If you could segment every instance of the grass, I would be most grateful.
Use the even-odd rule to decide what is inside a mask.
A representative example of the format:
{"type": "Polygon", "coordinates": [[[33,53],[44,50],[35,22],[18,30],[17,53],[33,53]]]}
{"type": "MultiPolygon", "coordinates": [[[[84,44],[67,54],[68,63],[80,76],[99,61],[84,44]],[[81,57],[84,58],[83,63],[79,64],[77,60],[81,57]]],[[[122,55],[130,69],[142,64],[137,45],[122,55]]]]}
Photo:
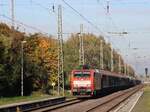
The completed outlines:
{"type": "MultiPolygon", "coordinates": [[[[54,95],[49,95],[43,94],[39,92],[35,92],[30,96],[25,96],[21,97],[23,96],[12,97],[4,98],[0,98],[0,106],[8,104],[16,103],[29,101],[38,100],[46,98],[57,97],[57,95],[52,96],[54,95]]],[[[70,91],[65,91],[65,96],[68,98],[73,98],[73,97],[70,93],[70,91]]],[[[53,93],[55,94],[58,92],[53,93]]]]}
{"type": "Polygon", "coordinates": [[[65,91],[65,95],[68,99],[70,98],[74,98],[76,97],[72,95],[70,90],[66,90],[68,91],[65,91]]]}
{"type": "Polygon", "coordinates": [[[3,105],[15,103],[23,102],[37,100],[47,98],[54,97],[52,96],[39,93],[34,93],[30,96],[20,96],[14,97],[4,98],[0,98],[0,106],[3,105]]]}
{"type": "Polygon", "coordinates": [[[150,86],[147,86],[144,88],[144,92],[137,104],[134,108],[132,112],[150,112],[150,86]]]}

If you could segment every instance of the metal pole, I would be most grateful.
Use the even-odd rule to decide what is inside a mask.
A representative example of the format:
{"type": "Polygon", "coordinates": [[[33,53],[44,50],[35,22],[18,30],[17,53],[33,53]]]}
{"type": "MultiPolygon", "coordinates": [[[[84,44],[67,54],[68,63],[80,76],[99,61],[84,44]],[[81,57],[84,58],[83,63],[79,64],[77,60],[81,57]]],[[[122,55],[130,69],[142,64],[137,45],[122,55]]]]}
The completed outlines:
{"type": "Polygon", "coordinates": [[[64,66],[63,63],[64,63],[63,48],[63,37],[62,33],[63,35],[62,30],[62,8],[60,4],[58,7],[58,95],[60,95],[60,89],[62,89],[63,95],[64,97],[64,69],[63,71],[64,66]]]}
{"type": "Polygon", "coordinates": [[[62,73],[61,76],[62,74],[62,78],[61,81],[62,79],[62,84],[63,96],[65,95],[65,90],[64,85],[65,87],[64,82],[65,84],[64,79],[64,58],[63,45],[63,37],[62,33],[63,35],[62,28],[63,30],[62,25],[62,7],[60,5],[61,12],[60,10],[61,14],[61,17],[60,15],[61,19],[61,51],[62,57],[61,58],[62,66],[61,64],[62,69],[62,73]]]}
{"type": "Polygon", "coordinates": [[[113,49],[114,48],[110,47],[111,51],[111,72],[115,71],[114,70],[113,61],[113,49]]]}
{"type": "Polygon", "coordinates": [[[25,41],[21,41],[21,96],[24,96],[24,44],[27,42],[25,41]]]}
{"type": "Polygon", "coordinates": [[[54,85],[53,87],[53,96],[54,94],[54,85]]]}
{"type": "Polygon", "coordinates": [[[14,29],[14,16],[15,18],[14,11],[14,0],[11,0],[11,11],[12,23],[12,27],[11,25],[12,29],[14,29]]]}
{"type": "Polygon", "coordinates": [[[81,24],[80,27],[79,41],[80,45],[79,48],[80,46],[79,51],[79,65],[84,65],[85,61],[84,63],[84,51],[83,38],[83,24],[81,24]]]}
{"type": "Polygon", "coordinates": [[[81,33],[82,32],[78,33],[79,43],[79,66],[82,65],[81,58],[81,33]]]}
{"type": "Polygon", "coordinates": [[[21,42],[21,96],[25,95],[23,93],[23,88],[24,90],[23,85],[24,82],[23,81],[23,74],[24,70],[23,72],[24,68],[23,70],[24,65],[23,54],[23,44],[25,43],[21,42]]]}
{"type": "Polygon", "coordinates": [[[119,53],[118,62],[119,73],[121,73],[121,62],[120,55],[119,53]]]}
{"type": "Polygon", "coordinates": [[[100,69],[101,69],[105,68],[103,66],[103,40],[100,39],[100,69]]]}
{"type": "Polygon", "coordinates": [[[60,32],[60,28],[61,30],[60,25],[60,8],[58,6],[58,95],[60,95],[60,34],[61,36],[60,32]]]}
{"type": "Polygon", "coordinates": [[[129,75],[128,72],[128,64],[126,64],[126,74],[129,75]]]}
{"type": "Polygon", "coordinates": [[[83,37],[83,24],[80,25],[81,34],[82,44],[81,42],[82,46],[81,44],[82,48],[82,60],[83,66],[85,64],[84,55],[84,50],[83,37]]]}
{"type": "Polygon", "coordinates": [[[126,76],[126,63],[124,63],[124,73],[126,76]]]}
{"type": "Polygon", "coordinates": [[[109,8],[110,10],[109,1],[108,0],[107,1],[107,14],[109,14],[109,8]]]}

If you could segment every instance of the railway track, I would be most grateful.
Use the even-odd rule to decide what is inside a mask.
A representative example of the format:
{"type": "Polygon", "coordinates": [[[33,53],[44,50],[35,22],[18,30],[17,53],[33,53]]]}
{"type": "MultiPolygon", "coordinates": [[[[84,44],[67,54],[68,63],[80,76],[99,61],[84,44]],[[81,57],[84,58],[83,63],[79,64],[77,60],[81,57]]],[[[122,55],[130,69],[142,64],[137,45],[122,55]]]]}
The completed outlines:
{"type": "Polygon", "coordinates": [[[129,89],[117,92],[107,96],[95,99],[79,99],[73,98],[75,99],[66,100],[62,102],[55,105],[38,105],[32,108],[27,109],[21,112],[51,112],[108,112],[110,111],[116,107],[121,103],[124,101],[132,95],[138,91],[144,86],[140,85],[129,89]]]}
{"type": "MultiPolygon", "coordinates": [[[[46,112],[54,110],[68,106],[79,103],[86,101],[87,100],[81,99],[70,99],[72,100],[67,100],[64,102],[60,104],[48,107],[48,106],[36,108],[30,109],[30,112],[46,112]]],[[[28,112],[29,110],[28,111],[24,111],[24,112],[28,112]]]]}
{"type": "Polygon", "coordinates": [[[34,111],[31,112],[109,112],[116,107],[121,103],[127,99],[132,95],[141,89],[144,86],[138,86],[125,90],[121,91],[101,98],[89,100],[76,100],[72,102],[68,103],[63,103],[65,104],[58,105],[51,107],[46,108],[34,111]]]}
{"type": "Polygon", "coordinates": [[[143,86],[139,86],[141,87],[132,88],[134,89],[129,89],[128,91],[122,92],[119,94],[114,96],[113,98],[106,101],[102,103],[95,106],[96,107],[91,108],[85,112],[110,112],[111,111],[121,103],[123,102],[135,93],[140,90],[143,86]]]}
{"type": "Polygon", "coordinates": [[[56,105],[62,103],[64,103],[66,101],[66,97],[55,97],[51,98],[47,98],[38,100],[23,102],[15,103],[6,105],[0,106],[0,112],[24,112],[29,111],[33,109],[36,109],[48,106],[56,105]]]}

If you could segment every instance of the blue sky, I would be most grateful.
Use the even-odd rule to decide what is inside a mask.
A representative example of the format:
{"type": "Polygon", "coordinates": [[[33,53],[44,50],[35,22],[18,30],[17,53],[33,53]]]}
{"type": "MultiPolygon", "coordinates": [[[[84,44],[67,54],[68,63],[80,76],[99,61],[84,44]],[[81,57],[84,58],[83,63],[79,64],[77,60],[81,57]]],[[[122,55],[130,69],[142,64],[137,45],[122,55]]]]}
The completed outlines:
{"type": "MultiPolygon", "coordinates": [[[[76,9],[87,18],[94,24],[102,31],[104,35],[107,35],[107,39],[112,42],[114,49],[119,49],[121,53],[125,59],[127,63],[131,64],[136,69],[138,73],[144,73],[144,68],[150,66],[150,51],[149,53],[150,45],[149,46],[150,38],[150,0],[109,0],[110,4],[110,13],[106,15],[106,10],[107,0],[64,0],[67,2],[74,8],[76,9]],[[108,34],[108,32],[121,32],[126,30],[129,34],[123,36],[117,35],[108,34]],[[133,48],[139,48],[135,50],[133,48]]],[[[91,32],[99,36],[101,33],[95,29],[85,21],[60,0],[15,0],[15,19],[29,25],[33,26],[37,28],[41,31],[49,34],[56,35],[57,31],[57,8],[58,4],[61,4],[63,8],[63,31],[66,33],[79,32],[79,26],[82,22],[84,25],[84,32],[91,32]],[[51,11],[54,3],[55,8],[55,12],[51,11]]],[[[0,5],[0,15],[4,15],[11,17],[10,6],[10,0],[1,0],[0,5]]],[[[17,24],[15,25],[20,27],[20,30],[24,30],[27,32],[38,32],[35,30],[17,24]]],[[[9,25],[11,21],[1,16],[0,16],[0,20],[7,22],[9,25]]],[[[68,35],[64,35],[65,39],[67,39],[68,35]]]]}

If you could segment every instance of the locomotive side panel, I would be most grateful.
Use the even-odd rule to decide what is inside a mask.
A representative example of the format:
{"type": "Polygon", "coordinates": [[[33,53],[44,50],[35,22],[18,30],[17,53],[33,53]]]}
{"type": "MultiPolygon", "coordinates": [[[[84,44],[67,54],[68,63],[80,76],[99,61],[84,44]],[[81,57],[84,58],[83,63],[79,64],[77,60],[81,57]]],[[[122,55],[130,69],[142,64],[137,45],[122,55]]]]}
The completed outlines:
{"type": "Polygon", "coordinates": [[[100,88],[108,88],[109,86],[109,77],[106,75],[102,75],[101,81],[101,85],[102,87],[100,88]]]}
{"type": "Polygon", "coordinates": [[[101,74],[99,73],[94,73],[94,89],[96,90],[100,90],[101,88],[101,74]]]}

